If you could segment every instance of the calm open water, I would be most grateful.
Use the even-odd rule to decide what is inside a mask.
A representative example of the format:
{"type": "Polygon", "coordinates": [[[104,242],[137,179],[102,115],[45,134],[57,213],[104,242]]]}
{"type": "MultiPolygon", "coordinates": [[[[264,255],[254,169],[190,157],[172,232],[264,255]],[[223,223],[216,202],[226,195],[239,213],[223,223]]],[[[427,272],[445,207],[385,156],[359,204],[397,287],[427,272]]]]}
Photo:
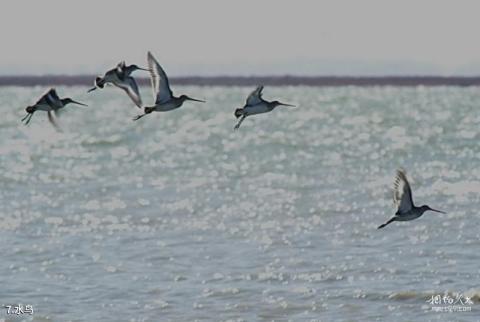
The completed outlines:
{"type": "MultiPolygon", "coordinates": [[[[21,124],[24,107],[34,102],[47,88],[0,88],[0,305],[20,303],[33,306],[34,314],[17,317],[0,310],[0,321],[153,321],[288,321],[480,321],[480,231],[479,227],[480,175],[480,90],[476,88],[356,88],[266,87],[264,97],[299,105],[296,109],[279,108],[272,113],[247,119],[236,133],[233,109],[241,106],[252,88],[176,87],[174,91],[207,100],[208,104],[192,103],[172,112],[152,114],[135,123],[130,119],[139,112],[124,93],[112,88],[87,95],[84,87],[58,87],[60,96],[68,96],[91,105],[87,108],[69,106],[59,118],[64,133],[55,132],[43,111],[35,114],[29,127],[21,124]],[[397,167],[404,167],[411,181],[415,202],[445,211],[449,214],[427,213],[415,222],[395,223],[379,231],[375,228],[393,215],[391,187],[397,167]],[[472,298],[471,312],[434,312],[428,299],[446,292],[472,298]]],[[[150,88],[142,88],[144,104],[152,104],[150,88]]]]}

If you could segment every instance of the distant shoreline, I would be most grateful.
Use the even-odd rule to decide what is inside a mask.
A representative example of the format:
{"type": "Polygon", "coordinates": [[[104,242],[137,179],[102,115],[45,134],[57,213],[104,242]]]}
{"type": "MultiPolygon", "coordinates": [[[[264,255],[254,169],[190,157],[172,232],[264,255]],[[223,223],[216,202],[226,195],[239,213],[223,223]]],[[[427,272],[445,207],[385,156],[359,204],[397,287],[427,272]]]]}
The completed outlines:
{"type": "MultiPolygon", "coordinates": [[[[170,83],[177,85],[218,86],[254,86],[260,84],[271,86],[309,86],[326,87],[349,86],[401,86],[405,87],[424,86],[458,86],[462,87],[471,86],[480,86],[480,77],[451,77],[429,76],[368,76],[364,77],[348,76],[290,76],[253,76],[249,77],[231,76],[201,76],[171,77],[170,83]]],[[[92,86],[95,75],[46,75],[44,76],[0,76],[0,86],[92,86]]],[[[145,78],[137,78],[140,85],[149,86],[149,79],[145,78]]]]}

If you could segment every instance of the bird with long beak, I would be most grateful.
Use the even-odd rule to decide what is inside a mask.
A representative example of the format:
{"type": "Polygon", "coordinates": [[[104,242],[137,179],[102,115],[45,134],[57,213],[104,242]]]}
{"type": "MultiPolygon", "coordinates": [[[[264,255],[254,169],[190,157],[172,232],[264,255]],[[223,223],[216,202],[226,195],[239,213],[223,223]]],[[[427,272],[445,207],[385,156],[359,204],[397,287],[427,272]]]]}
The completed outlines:
{"type": "Polygon", "coordinates": [[[116,67],[106,72],[103,77],[97,76],[94,82],[95,86],[87,91],[91,92],[99,88],[103,89],[106,84],[111,84],[125,91],[137,107],[142,108],[142,102],[137,83],[134,78],[130,76],[133,72],[137,70],[141,70],[148,71],[148,69],[142,68],[136,65],[128,65],[128,67],[124,61],[118,63],[116,67]]]}
{"type": "Polygon", "coordinates": [[[377,227],[380,229],[395,221],[408,221],[413,220],[420,217],[427,211],[431,211],[445,214],[445,212],[433,209],[426,205],[420,207],[416,207],[413,202],[411,189],[404,170],[402,169],[398,169],[394,184],[394,192],[393,197],[395,206],[397,207],[397,211],[395,215],[389,220],[385,223],[377,227]]]}
{"type": "Polygon", "coordinates": [[[88,105],[75,101],[70,98],[60,98],[54,88],[52,88],[44,94],[34,105],[29,106],[25,109],[27,114],[22,120],[22,122],[25,121],[25,126],[29,123],[35,111],[46,111],[48,114],[48,118],[52,125],[58,128],[58,127],[53,116],[56,112],[64,107],[70,103],[77,104],[82,106],[86,106],[88,105]]]}
{"type": "Polygon", "coordinates": [[[149,71],[149,69],[144,68],[140,67],[135,64],[130,65],[126,65],[126,63],[127,62],[123,61],[117,64],[117,68],[119,72],[120,75],[126,77],[130,76],[132,73],[138,70],[147,71],[149,71]]]}
{"type": "Polygon", "coordinates": [[[243,108],[237,108],[234,114],[237,119],[242,117],[234,128],[235,130],[239,128],[241,124],[245,119],[248,116],[270,112],[279,106],[294,107],[296,106],[276,101],[267,101],[262,98],[263,85],[260,85],[249,95],[243,108]]]}
{"type": "Polygon", "coordinates": [[[155,111],[158,112],[167,112],[181,107],[186,100],[205,103],[206,101],[192,98],[186,95],[182,95],[178,97],[175,97],[170,87],[168,78],[165,72],[152,54],[148,51],[147,59],[150,72],[153,95],[155,101],[154,106],[144,108],[144,114],[134,117],[133,120],[135,121],[155,111]]]}

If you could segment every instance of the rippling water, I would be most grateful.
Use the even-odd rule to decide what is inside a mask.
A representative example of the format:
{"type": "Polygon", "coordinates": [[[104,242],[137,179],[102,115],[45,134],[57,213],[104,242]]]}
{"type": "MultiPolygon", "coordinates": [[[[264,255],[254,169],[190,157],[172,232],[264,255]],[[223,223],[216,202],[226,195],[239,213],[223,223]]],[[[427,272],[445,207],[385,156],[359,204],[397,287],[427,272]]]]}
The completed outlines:
{"type": "MultiPolygon", "coordinates": [[[[173,112],[152,114],[135,123],[130,119],[138,113],[126,95],[112,88],[87,95],[84,87],[58,88],[60,96],[69,96],[91,105],[87,108],[70,106],[59,118],[64,132],[56,132],[47,121],[46,113],[36,113],[28,127],[20,123],[24,107],[34,102],[46,88],[0,88],[0,210],[1,287],[0,304],[19,303],[34,305],[33,321],[107,321],[268,320],[377,321],[478,321],[480,314],[480,238],[478,206],[480,199],[479,88],[317,88],[289,87],[265,88],[265,98],[279,99],[300,106],[295,109],[279,108],[270,114],[248,118],[235,133],[233,110],[241,105],[252,88],[226,88],[176,87],[177,92],[208,100],[208,104],[188,104],[173,112]],[[428,213],[414,222],[394,223],[381,231],[375,228],[393,215],[391,188],[396,168],[406,167],[417,205],[426,203],[449,214],[428,213]],[[458,292],[473,298],[472,312],[432,313],[432,305],[426,302],[432,295],[458,292]]],[[[142,88],[145,104],[152,103],[149,88],[142,88]]],[[[18,321],[2,312],[0,320],[18,321]]]]}

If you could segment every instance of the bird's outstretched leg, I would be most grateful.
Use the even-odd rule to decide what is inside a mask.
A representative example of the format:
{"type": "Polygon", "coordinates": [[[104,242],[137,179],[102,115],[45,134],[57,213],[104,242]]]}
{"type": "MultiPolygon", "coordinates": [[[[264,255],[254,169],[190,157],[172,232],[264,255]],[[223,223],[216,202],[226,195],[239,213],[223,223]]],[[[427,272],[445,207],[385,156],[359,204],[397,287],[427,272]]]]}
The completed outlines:
{"type": "Polygon", "coordinates": [[[380,229],[395,221],[396,221],[396,217],[393,217],[385,223],[377,227],[377,229],[380,229]]]}
{"type": "Polygon", "coordinates": [[[133,119],[133,121],[136,121],[143,117],[147,115],[147,113],[144,114],[135,116],[133,119]]]}
{"type": "Polygon", "coordinates": [[[30,115],[30,113],[27,113],[21,120],[21,122],[25,121],[30,115]]]}
{"type": "Polygon", "coordinates": [[[23,122],[25,119],[25,123],[23,124],[28,125],[30,121],[33,116],[33,113],[29,113],[31,114],[27,114],[22,120],[23,122]]]}
{"type": "Polygon", "coordinates": [[[239,128],[241,124],[247,116],[247,114],[243,114],[243,115],[242,117],[234,128],[234,130],[237,130],[239,128]]]}
{"type": "Polygon", "coordinates": [[[52,112],[50,110],[48,113],[48,119],[50,122],[55,128],[57,130],[61,132],[62,132],[61,128],[60,127],[56,121],[54,117],[52,112]]]}
{"type": "Polygon", "coordinates": [[[144,114],[138,115],[132,119],[134,120],[135,121],[136,121],[145,116],[151,113],[155,110],[155,107],[145,107],[144,112],[144,114]]]}

